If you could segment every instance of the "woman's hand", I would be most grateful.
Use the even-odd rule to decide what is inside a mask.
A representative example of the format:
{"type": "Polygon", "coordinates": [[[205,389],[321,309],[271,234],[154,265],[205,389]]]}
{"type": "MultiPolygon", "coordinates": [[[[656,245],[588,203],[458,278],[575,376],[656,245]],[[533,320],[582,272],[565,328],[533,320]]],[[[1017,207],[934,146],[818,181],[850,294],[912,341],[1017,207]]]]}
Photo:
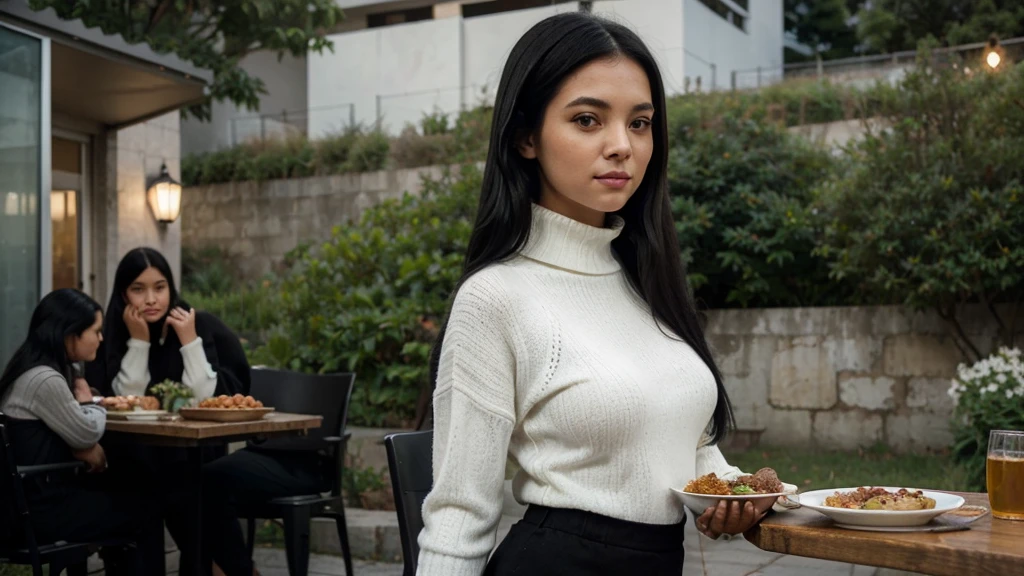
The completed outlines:
{"type": "Polygon", "coordinates": [[[104,471],[108,468],[105,452],[98,443],[87,449],[73,451],[73,458],[88,463],[90,473],[99,473],[104,471]]]}
{"type": "Polygon", "coordinates": [[[128,330],[130,337],[133,339],[149,342],[150,338],[148,323],[137,308],[129,303],[126,303],[123,320],[128,330]]]}
{"type": "Polygon", "coordinates": [[[75,399],[82,404],[93,402],[93,393],[86,380],[80,377],[74,379],[74,389],[73,391],[75,399]]]}
{"type": "Polygon", "coordinates": [[[712,539],[716,539],[722,534],[736,535],[747,531],[761,521],[774,504],[775,498],[770,498],[744,502],[720,500],[717,506],[707,508],[703,514],[696,519],[696,527],[699,532],[712,539]]]}
{"type": "Polygon", "coordinates": [[[166,322],[175,329],[182,347],[196,340],[197,336],[195,324],[195,312],[193,308],[187,311],[180,307],[176,307],[170,313],[167,318],[166,322]]]}

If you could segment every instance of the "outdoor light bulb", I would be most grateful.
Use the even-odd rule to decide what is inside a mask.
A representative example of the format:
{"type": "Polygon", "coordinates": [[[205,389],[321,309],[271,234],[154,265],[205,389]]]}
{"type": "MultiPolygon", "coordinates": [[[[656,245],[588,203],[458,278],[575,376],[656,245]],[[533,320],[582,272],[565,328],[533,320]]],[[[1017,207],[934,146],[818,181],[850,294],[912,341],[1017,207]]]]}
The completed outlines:
{"type": "Polygon", "coordinates": [[[990,51],[986,56],[986,63],[993,69],[999,66],[1001,59],[1000,55],[995,51],[990,51]]]}

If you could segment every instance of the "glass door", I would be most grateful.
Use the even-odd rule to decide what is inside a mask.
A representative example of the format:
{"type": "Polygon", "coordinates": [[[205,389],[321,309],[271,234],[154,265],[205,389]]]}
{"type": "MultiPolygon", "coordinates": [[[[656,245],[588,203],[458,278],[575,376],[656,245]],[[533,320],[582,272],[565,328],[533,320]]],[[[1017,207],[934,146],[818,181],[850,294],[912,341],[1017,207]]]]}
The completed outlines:
{"type": "Polygon", "coordinates": [[[52,138],[52,188],[50,194],[50,211],[52,251],[52,288],[75,288],[91,294],[92,288],[86,268],[89,261],[86,251],[88,246],[88,223],[86,217],[89,213],[86,203],[88,196],[88,138],[62,133],[52,138]]]}
{"type": "Polygon", "coordinates": [[[5,364],[21,341],[25,338],[30,317],[43,290],[43,244],[40,213],[49,203],[40,195],[50,177],[42,169],[48,162],[49,141],[44,142],[42,135],[49,133],[48,61],[48,40],[0,24],[0,198],[0,312],[0,365],[5,364]]]}

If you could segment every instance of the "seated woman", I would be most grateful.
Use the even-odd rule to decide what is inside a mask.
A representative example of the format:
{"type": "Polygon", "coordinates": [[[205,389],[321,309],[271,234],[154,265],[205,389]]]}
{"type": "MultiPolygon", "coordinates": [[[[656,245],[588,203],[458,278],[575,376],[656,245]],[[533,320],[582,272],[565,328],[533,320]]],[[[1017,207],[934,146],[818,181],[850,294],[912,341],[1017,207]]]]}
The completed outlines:
{"type": "MultiPolygon", "coordinates": [[[[201,400],[216,395],[247,394],[250,383],[250,367],[238,338],[215,315],[196,311],[179,298],[170,266],[162,253],[150,248],[136,248],[126,254],[116,269],[102,346],[96,360],[86,365],[86,377],[91,385],[105,395],[145,395],[150,388],[167,380],[181,383],[191,389],[195,400],[201,400]]],[[[196,521],[187,514],[189,507],[180,505],[193,497],[194,488],[185,474],[188,455],[186,449],[147,446],[111,452],[110,458],[120,470],[119,480],[129,486],[149,486],[170,532],[180,548],[189,542],[196,521]]],[[[203,461],[210,461],[223,454],[223,450],[209,449],[203,452],[203,461]]]]}
{"type": "MultiPolygon", "coordinates": [[[[19,466],[61,463],[77,459],[87,462],[90,472],[103,472],[107,466],[104,450],[98,443],[105,430],[106,411],[95,403],[85,379],[72,379],[72,363],[93,360],[103,339],[102,328],[103,317],[100,305],[78,290],[60,289],[43,298],[32,315],[28,336],[7,365],[0,379],[0,409],[8,418],[15,458],[19,466]]],[[[162,536],[156,539],[151,528],[159,519],[129,493],[120,494],[91,488],[74,475],[55,473],[46,477],[26,479],[25,490],[31,513],[32,528],[38,542],[73,541],[94,541],[124,537],[136,540],[137,548],[130,555],[124,550],[109,550],[105,555],[107,574],[164,574],[164,554],[162,536]]],[[[16,528],[14,534],[16,541],[24,537],[16,528]]]]}

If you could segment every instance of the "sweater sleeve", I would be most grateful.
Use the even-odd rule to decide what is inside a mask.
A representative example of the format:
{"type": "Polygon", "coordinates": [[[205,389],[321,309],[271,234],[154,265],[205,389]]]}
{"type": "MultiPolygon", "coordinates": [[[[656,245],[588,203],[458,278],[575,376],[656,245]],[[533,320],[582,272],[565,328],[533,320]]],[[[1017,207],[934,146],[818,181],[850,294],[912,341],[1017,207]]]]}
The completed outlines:
{"type": "Polygon", "coordinates": [[[66,380],[54,371],[52,376],[46,378],[35,388],[33,396],[29,404],[29,410],[58,435],[73,449],[86,449],[97,443],[104,433],[106,420],[106,412],[102,407],[95,405],[80,405],[71,393],[66,380]]]}
{"type": "Polygon", "coordinates": [[[700,444],[697,451],[696,472],[697,477],[713,472],[720,478],[727,480],[732,480],[746,474],[738,468],[729,464],[716,444],[712,444],[710,438],[706,434],[702,436],[700,444]]]}
{"type": "Polygon", "coordinates": [[[113,394],[124,396],[131,395],[144,396],[150,381],[149,362],[149,352],[151,344],[145,341],[134,339],[130,339],[127,344],[127,349],[121,361],[120,368],[112,383],[113,394]]]}
{"type": "Polygon", "coordinates": [[[476,276],[464,284],[454,301],[443,342],[434,397],[433,486],[423,505],[424,528],[419,535],[420,552],[417,575],[422,576],[481,576],[494,543],[502,506],[504,474],[508,448],[515,420],[515,349],[511,342],[508,315],[503,308],[507,302],[500,290],[476,276]]]}
{"type": "Polygon", "coordinates": [[[192,342],[180,348],[180,352],[182,356],[184,368],[182,378],[182,384],[193,390],[193,394],[196,399],[201,400],[211,397],[214,393],[218,380],[217,373],[209,362],[202,338],[198,338],[192,342]]]}

